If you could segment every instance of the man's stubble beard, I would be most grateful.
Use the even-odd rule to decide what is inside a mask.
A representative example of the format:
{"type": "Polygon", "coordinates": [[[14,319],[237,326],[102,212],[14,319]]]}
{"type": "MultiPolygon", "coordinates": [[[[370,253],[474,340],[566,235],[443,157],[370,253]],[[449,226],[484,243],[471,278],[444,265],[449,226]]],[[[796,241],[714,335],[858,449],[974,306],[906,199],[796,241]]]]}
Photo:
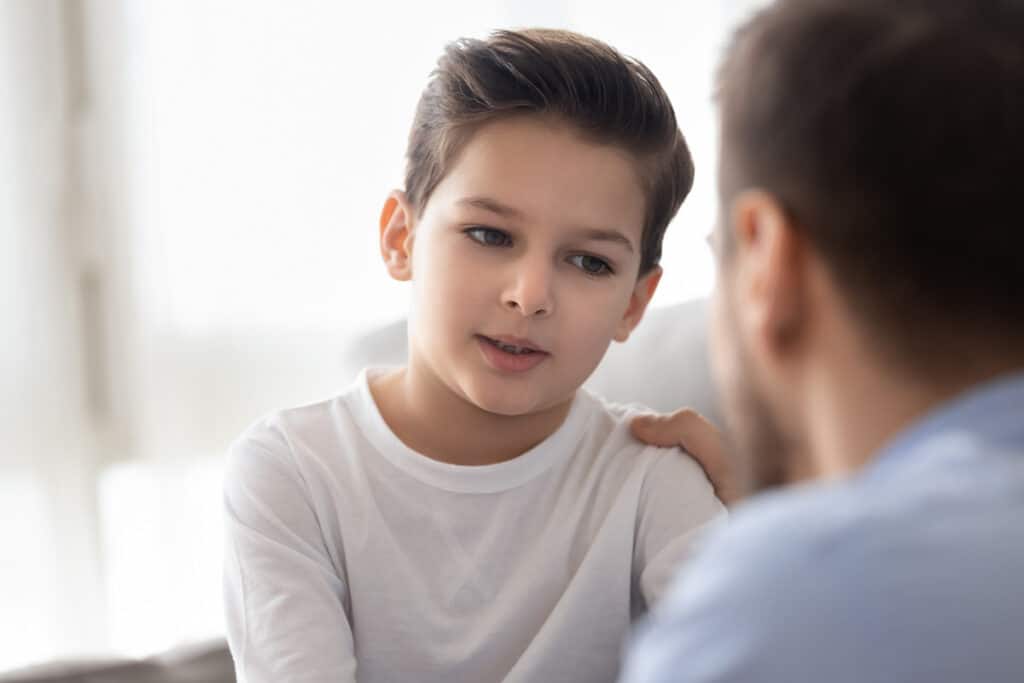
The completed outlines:
{"type": "Polygon", "coordinates": [[[725,393],[723,411],[729,426],[725,436],[729,451],[737,455],[745,487],[749,493],[756,493],[783,486],[792,482],[798,451],[796,438],[786,433],[777,414],[760,385],[751,355],[738,334],[738,326],[729,319],[729,334],[733,334],[735,359],[738,371],[732,386],[722,388],[725,393]]]}

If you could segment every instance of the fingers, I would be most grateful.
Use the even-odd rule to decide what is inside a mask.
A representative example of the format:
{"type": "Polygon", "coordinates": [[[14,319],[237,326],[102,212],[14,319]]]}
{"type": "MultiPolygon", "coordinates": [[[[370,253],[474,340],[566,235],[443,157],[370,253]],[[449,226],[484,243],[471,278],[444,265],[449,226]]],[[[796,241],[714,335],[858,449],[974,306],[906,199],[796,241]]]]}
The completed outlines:
{"type": "Polygon", "coordinates": [[[739,500],[741,496],[732,463],[724,448],[720,434],[714,425],[693,410],[682,409],[670,414],[637,416],[631,423],[631,431],[635,438],[650,445],[665,447],[680,447],[694,457],[703,468],[721,500],[728,505],[739,500]]]}
{"type": "Polygon", "coordinates": [[[702,435],[708,431],[714,432],[714,427],[700,415],[691,409],[681,409],[669,414],[649,414],[636,417],[631,424],[631,431],[635,438],[647,444],[664,447],[680,446],[687,450],[698,447],[698,443],[704,443],[708,439],[702,435]]]}

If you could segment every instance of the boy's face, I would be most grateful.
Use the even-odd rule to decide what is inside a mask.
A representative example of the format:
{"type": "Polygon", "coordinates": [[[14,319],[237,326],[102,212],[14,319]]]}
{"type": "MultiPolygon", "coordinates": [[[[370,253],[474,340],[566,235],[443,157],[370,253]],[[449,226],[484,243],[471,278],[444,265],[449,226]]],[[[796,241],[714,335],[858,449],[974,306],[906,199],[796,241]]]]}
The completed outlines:
{"type": "Polygon", "coordinates": [[[661,274],[658,268],[638,280],[645,201],[636,161],[621,149],[587,142],[568,126],[546,118],[526,115],[489,122],[472,136],[417,218],[400,192],[391,196],[382,217],[382,250],[392,276],[413,281],[414,297],[410,325],[410,372],[425,373],[482,410],[503,415],[527,415],[565,404],[596,367],[612,339],[624,341],[639,321],[661,274]]]}

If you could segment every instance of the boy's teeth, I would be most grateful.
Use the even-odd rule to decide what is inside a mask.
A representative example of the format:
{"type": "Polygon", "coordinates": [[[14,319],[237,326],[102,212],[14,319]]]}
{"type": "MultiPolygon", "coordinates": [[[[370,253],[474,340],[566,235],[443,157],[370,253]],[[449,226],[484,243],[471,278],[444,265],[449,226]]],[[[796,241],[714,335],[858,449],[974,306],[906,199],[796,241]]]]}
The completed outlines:
{"type": "Polygon", "coordinates": [[[498,341],[493,341],[494,345],[507,353],[514,354],[524,354],[532,352],[531,349],[524,347],[519,347],[514,345],[502,343],[498,341]]]}

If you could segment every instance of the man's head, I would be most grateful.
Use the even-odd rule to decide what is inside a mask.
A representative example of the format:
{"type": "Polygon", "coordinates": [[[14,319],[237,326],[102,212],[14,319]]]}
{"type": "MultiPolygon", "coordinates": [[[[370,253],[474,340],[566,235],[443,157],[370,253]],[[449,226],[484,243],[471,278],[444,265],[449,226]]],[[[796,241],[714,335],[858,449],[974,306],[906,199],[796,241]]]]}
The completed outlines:
{"type": "Polygon", "coordinates": [[[740,449],[753,455],[763,484],[777,484],[808,473],[802,460],[810,428],[797,405],[807,398],[806,368],[828,361],[830,349],[846,344],[871,366],[911,384],[967,383],[998,367],[1019,364],[1024,343],[1021,273],[1020,174],[1024,145],[1024,5],[1013,0],[781,0],[755,16],[736,35],[720,70],[719,93],[722,135],[719,181],[721,222],[715,236],[721,275],[716,308],[716,364],[740,449]]]}
{"type": "Polygon", "coordinates": [[[410,322],[410,369],[425,371],[457,394],[489,412],[513,415],[532,413],[563,404],[594,369],[612,339],[624,340],[640,319],[660,276],[659,260],[663,233],[692,185],[692,161],[667,97],[650,70],[597,41],[562,31],[498,32],[486,40],[462,40],[448,46],[420,101],[409,142],[405,192],[392,193],[381,219],[381,247],[392,276],[414,281],[414,302],[410,322]]]}

